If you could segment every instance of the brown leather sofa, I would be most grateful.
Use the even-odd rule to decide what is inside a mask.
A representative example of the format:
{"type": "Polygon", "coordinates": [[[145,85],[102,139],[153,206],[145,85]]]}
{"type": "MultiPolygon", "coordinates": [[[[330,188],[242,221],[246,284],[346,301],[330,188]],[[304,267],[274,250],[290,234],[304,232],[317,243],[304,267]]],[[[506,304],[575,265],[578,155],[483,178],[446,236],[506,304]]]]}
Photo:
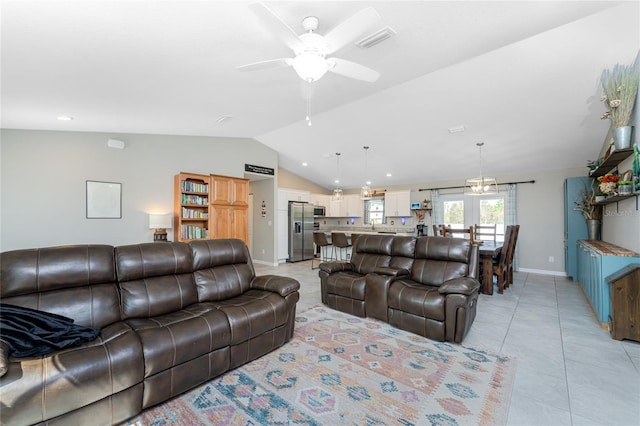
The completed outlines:
{"type": "Polygon", "coordinates": [[[166,400],[231,369],[257,358],[282,345],[292,338],[299,283],[291,278],[270,275],[257,277],[246,246],[241,240],[223,239],[181,243],[151,243],[115,247],[103,245],[66,246],[3,252],[0,261],[0,296],[5,303],[72,317],[77,324],[102,328],[99,337],[93,341],[39,357],[15,358],[7,356],[8,346],[0,343],[0,364],[4,358],[6,373],[0,380],[0,424],[7,425],[48,424],[73,425],[116,424],[134,416],[146,408],[166,400]]]}
{"type": "Polygon", "coordinates": [[[478,280],[479,260],[478,246],[465,239],[436,237],[407,237],[384,235],[362,235],[356,241],[350,262],[331,261],[320,264],[321,294],[322,302],[331,308],[362,317],[376,318],[399,328],[439,341],[462,342],[475,318],[477,301],[480,285],[478,280]]]}

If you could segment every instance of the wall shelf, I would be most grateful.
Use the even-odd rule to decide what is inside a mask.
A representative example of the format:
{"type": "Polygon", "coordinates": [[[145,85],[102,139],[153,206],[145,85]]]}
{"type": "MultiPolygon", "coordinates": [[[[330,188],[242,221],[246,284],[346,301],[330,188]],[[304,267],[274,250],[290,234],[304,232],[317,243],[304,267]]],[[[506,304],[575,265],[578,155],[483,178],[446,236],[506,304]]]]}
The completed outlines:
{"type": "Polygon", "coordinates": [[[611,171],[615,167],[627,158],[633,154],[633,148],[628,148],[615,151],[608,156],[598,167],[590,171],[589,177],[595,178],[603,176],[611,171]]]}
{"type": "Polygon", "coordinates": [[[415,213],[417,215],[421,212],[428,212],[431,217],[432,212],[432,208],[412,208],[411,211],[415,213]]]}

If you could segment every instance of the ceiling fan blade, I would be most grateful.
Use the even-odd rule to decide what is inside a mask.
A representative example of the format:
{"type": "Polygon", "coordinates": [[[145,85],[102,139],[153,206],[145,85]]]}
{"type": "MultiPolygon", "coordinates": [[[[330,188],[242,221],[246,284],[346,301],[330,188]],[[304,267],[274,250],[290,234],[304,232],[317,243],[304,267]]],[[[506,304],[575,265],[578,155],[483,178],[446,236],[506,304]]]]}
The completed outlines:
{"type": "Polygon", "coordinates": [[[358,12],[339,24],[324,36],[328,46],[328,54],[336,52],[349,43],[355,41],[355,39],[380,22],[381,18],[377,11],[373,7],[368,7],[358,12]]]}
{"type": "Polygon", "coordinates": [[[328,70],[328,71],[351,78],[368,82],[375,82],[380,77],[380,73],[374,70],[354,62],[337,58],[328,59],[336,64],[328,70]]]}
{"type": "Polygon", "coordinates": [[[280,59],[275,59],[256,62],[238,66],[235,68],[241,71],[251,71],[282,67],[289,66],[292,59],[288,58],[278,58],[280,59]]]}
{"type": "Polygon", "coordinates": [[[284,41],[287,46],[293,50],[294,50],[303,44],[296,32],[278,15],[264,4],[260,2],[250,4],[249,6],[254,13],[265,23],[276,36],[280,40],[284,41]]]}

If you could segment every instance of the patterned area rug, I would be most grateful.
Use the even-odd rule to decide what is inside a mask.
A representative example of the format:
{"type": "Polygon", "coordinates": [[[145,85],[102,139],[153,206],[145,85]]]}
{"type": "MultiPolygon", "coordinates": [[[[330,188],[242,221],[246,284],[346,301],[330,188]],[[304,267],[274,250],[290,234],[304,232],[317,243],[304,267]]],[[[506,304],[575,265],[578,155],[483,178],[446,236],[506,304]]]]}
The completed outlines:
{"type": "Polygon", "coordinates": [[[294,338],[281,348],[259,359],[216,378],[175,399],[148,410],[130,421],[130,425],[304,425],[416,425],[505,424],[515,372],[515,360],[511,357],[454,344],[436,342],[394,328],[383,322],[355,317],[319,305],[297,315],[294,338]]]}

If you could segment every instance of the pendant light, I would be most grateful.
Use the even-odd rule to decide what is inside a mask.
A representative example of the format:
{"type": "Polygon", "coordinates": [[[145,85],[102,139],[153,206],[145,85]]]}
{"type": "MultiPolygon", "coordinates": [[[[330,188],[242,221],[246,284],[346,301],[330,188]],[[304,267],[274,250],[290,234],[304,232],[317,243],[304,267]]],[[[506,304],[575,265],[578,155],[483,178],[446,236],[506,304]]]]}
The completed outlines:
{"type": "Polygon", "coordinates": [[[339,202],[342,201],[343,197],[343,192],[341,188],[340,187],[340,171],[339,160],[341,153],[337,152],[339,153],[336,153],[337,163],[337,179],[335,180],[336,186],[336,187],[333,191],[333,192],[331,200],[339,202]]]}
{"type": "Polygon", "coordinates": [[[479,177],[466,179],[465,183],[464,192],[465,195],[493,195],[498,193],[498,189],[496,179],[491,177],[486,177],[482,175],[482,154],[481,150],[484,143],[478,143],[476,144],[479,148],[480,168],[480,173],[479,177]]]}
{"type": "MultiPolygon", "coordinates": [[[[371,182],[370,181],[366,181],[365,185],[361,187],[361,194],[360,199],[363,200],[371,200],[372,198],[372,191],[370,187],[371,182]]],[[[369,146],[363,146],[363,147],[365,151],[365,178],[367,175],[367,152],[369,148],[369,146]]]]}

